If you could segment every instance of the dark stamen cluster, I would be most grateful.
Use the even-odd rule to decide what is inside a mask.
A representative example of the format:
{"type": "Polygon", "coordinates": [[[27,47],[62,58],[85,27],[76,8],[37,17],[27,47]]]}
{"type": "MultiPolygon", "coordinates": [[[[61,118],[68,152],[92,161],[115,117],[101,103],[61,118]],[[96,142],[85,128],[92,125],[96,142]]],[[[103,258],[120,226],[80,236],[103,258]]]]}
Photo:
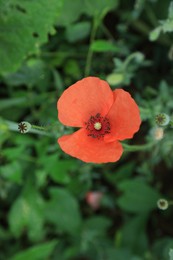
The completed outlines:
{"type": "Polygon", "coordinates": [[[97,139],[103,138],[105,134],[109,134],[110,132],[110,123],[108,119],[109,118],[103,117],[99,114],[101,113],[97,113],[95,116],[91,116],[89,120],[85,123],[86,125],[86,129],[88,132],[88,136],[91,136],[93,138],[99,138],[97,139]],[[101,123],[101,129],[99,130],[95,129],[94,125],[96,124],[94,123],[99,123],[97,122],[101,123]]]}

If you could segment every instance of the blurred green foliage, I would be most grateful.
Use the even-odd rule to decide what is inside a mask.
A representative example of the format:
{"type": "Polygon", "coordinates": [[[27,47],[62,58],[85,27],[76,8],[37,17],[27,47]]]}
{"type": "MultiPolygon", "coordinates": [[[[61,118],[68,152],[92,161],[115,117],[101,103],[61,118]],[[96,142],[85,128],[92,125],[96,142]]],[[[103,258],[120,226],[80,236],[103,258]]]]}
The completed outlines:
{"type": "Polygon", "coordinates": [[[154,133],[156,127],[155,116],[159,113],[165,113],[172,116],[173,106],[172,68],[173,52],[172,42],[173,36],[173,3],[169,1],[149,0],[123,1],[113,0],[36,0],[0,0],[0,134],[0,260],[115,260],[163,260],[172,259],[173,237],[173,222],[172,217],[173,209],[170,205],[166,212],[157,210],[157,200],[162,197],[173,200],[172,178],[173,161],[173,129],[169,126],[163,128],[164,136],[160,141],[154,133]],[[134,136],[132,153],[126,151],[119,162],[110,164],[98,165],[84,163],[63,153],[58,146],[56,138],[71,131],[60,124],[57,119],[56,102],[64,90],[76,81],[87,75],[97,76],[108,81],[112,88],[124,88],[131,93],[139,105],[143,122],[139,132],[134,136]],[[20,134],[17,127],[17,122],[26,121],[46,128],[46,133],[33,129],[29,134],[20,134]],[[103,193],[98,210],[94,210],[87,200],[87,194],[93,191],[103,193]],[[144,151],[143,144],[148,145],[144,151]]]}
{"type": "Polygon", "coordinates": [[[0,31],[1,29],[0,40],[1,43],[0,48],[0,55],[1,59],[0,72],[5,73],[10,72],[17,69],[20,65],[22,60],[25,58],[28,53],[32,52],[36,52],[41,44],[47,40],[47,36],[50,31],[54,32],[53,25],[62,4],[62,0],[50,0],[49,2],[45,0],[34,1],[30,1],[8,0],[7,1],[1,0],[0,3],[0,31]],[[46,15],[43,15],[45,11],[46,9],[46,15]],[[8,53],[11,53],[9,58],[8,53]]]}

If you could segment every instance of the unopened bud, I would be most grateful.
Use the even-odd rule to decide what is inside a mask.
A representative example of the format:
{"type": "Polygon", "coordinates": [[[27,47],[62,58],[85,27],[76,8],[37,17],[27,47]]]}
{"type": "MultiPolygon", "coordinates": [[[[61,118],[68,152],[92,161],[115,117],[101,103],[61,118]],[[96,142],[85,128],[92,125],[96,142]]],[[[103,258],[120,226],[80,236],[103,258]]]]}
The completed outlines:
{"type": "Polygon", "coordinates": [[[164,134],[164,129],[160,127],[156,127],[154,128],[153,128],[151,133],[154,139],[155,140],[159,141],[160,140],[163,138],[164,134]]]}
{"type": "Polygon", "coordinates": [[[87,193],[86,196],[86,200],[87,202],[93,210],[97,210],[100,206],[101,200],[103,196],[103,193],[98,191],[91,191],[87,193]]]}

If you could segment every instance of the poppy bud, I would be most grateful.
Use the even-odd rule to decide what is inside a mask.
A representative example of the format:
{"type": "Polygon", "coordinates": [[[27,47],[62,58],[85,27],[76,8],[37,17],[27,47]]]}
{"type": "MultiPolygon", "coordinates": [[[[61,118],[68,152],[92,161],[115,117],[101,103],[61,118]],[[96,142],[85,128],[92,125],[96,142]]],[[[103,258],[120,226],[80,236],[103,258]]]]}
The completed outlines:
{"type": "Polygon", "coordinates": [[[86,201],[90,206],[93,210],[97,210],[100,206],[100,203],[103,196],[103,193],[98,191],[91,191],[87,193],[86,196],[86,201]]]}
{"type": "Polygon", "coordinates": [[[152,129],[152,135],[154,139],[158,141],[162,139],[164,135],[164,129],[160,127],[156,127],[152,129]]]}
{"type": "Polygon", "coordinates": [[[109,84],[113,86],[117,85],[123,82],[124,81],[124,77],[123,73],[111,73],[113,74],[109,74],[107,77],[107,79],[106,79],[109,84]]]}
{"type": "Polygon", "coordinates": [[[161,126],[165,126],[169,124],[170,120],[170,118],[167,114],[163,113],[159,113],[161,114],[156,115],[155,120],[157,124],[157,125],[161,126]]]}

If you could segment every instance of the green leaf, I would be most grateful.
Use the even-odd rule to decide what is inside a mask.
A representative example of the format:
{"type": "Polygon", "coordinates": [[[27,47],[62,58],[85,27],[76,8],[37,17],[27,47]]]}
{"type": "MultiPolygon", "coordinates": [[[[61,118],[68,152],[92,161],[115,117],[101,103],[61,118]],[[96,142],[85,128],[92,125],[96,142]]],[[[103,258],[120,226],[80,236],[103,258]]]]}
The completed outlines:
{"type": "Polygon", "coordinates": [[[68,59],[68,60],[65,65],[64,68],[65,73],[75,79],[76,79],[80,78],[78,77],[81,76],[81,70],[79,65],[77,61],[75,60],[77,59],[68,59]]]}
{"type": "Polygon", "coordinates": [[[137,213],[144,212],[148,212],[156,208],[157,203],[156,205],[158,199],[160,198],[160,194],[155,190],[149,186],[143,181],[138,179],[133,179],[135,180],[129,180],[121,182],[118,186],[121,191],[123,192],[122,196],[118,199],[118,205],[124,210],[131,212],[137,213]]]}
{"type": "Polygon", "coordinates": [[[66,32],[66,36],[69,42],[75,42],[79,40],[81,40],[88,36],[90,32],[91,24],[88,22],[79,22],[81,23],[72,24],[67,27],[66,32]]]}
{"type": "Polygon", "coordinates": [[[118,6],[119,2],[119,0],[94,0],[96,1],[90,0],[84,0],[85,12],[90,16],[100,17],[104,17],[108,11],[109,12],[111,9],[115,9],[118,6]]]}
{"type": "Polygon", "coordinates": [[[173,31],[173,20],[167,20],[163,22],[162,29],[164,33],[171,32],[173,31]]]}
{"type": "Polygon", "coordinates": [[[2,110],[10,107],[14,107],[19,105],[24,104],[26,103],[27,99],[26,97],[18,97],[14,98],[12,97],[8,99],[1,99],[0,106],[0,110],[2,110]]]}
{"type": "Polygon", "coordinates": [[[148,244],[146,230],[146,226],[148,219],[148,214],[142,214],[135,216],[130,219],[128,219],[122,229],[122,244],[123,246],[131,249],[131,251],[138,253],[146,252],[144,251],[148,249],[147,248],[148,244]]]}
{"type": "Polygon", "coordinates": [[[60,73],[55,68],[53,71],[54,83],[56,88],[59,92],[61,94],[63,92],[64,88],[63,89],[64,86],[62,77],[60,73]]]}
{"type": "Polygon", "coordinates": [[[116,259],[119,260],[123,260],[127,259],[134,260],[142,260],[135,257],[133,257],[131,252],[130,251],[130,250],[124,248],[120,248],[114,249],[115,248],[110,248],[110,250],[108,252],[107,259],[110,260],[116,259]]]}
{"type": "Polygon", "coordinates": [[[167,33],[168,32],[172,32],[173,30],[173,2],[171,2],[169,6],[168,13],[168,18],[165,20],[160,21],[160,23],[161,25],[156,28],[152,31],[150,32],[149,39],[152,41],[156,41],[159,36],[161,32],[167,33]]]}
{"type": "Polygon", "coordinates": [[[22,170],[20,165],[17,161],[13,161],[13,162],[4,166],[1,166],[0,173],[0,175],[9,180],[15,183],[20,184],[22,183],[22,170]]]}
{"type": "Polygon", "coordinates": [[[68,174],[70,170],[74,165],[74,160],[64,160],[60,161],[56,161],[58,162],[56,163],[54,168],[50,171],[50,175],[52,179],[56,182],[63,183],[61,184],[65,184],[69,183],[71,178],[70,178],[69,174],[68,174]]]}
{"type": "Polygon", "coordinates": [[[105,172],[105,178],[112,184],[116,186],[117,186],[117,183],[121,182],[123,180],[130,178],[130,176],[132,176],[135,166],[135,163],[134,162],[131,162],[124,164],[120,166],[120,167],[116,169],[116,173],[114,174],[107,172],[105,172]]]}
{"type": "Polygon", "coordinates": [[[24,192],[25,193],[15,201],[12,206],[9,213],[9,219],[8,219],[11,231],[15,237],[19,237],[23,232],[25,230],[27,230],[29,238],[33,241],[35,241],[40,240],[43,236],[44,231],[43,226],[44,219],[43,216],[43,201],[39,194],[35,191],[33,187],[29,186],[24,192]]]}
{"type": "Polygon", "coordinates": [[[91,45],[91,50],[95,52],[116,52],[120,49],[116,46],[114,46],[116,45],[108,41],[104,40],[95,40],[91,45]]]}
{"type": "Polygon", "coordinates": [[[94,216],[96,217],[91,217],[87,219],[84,223],[82,229],[81,240],[81,250],[84,252],[91,251],[92,249],[92,244],[94,240],[95,242],[95,246],[100,243],[101,243],[101,240],[104,239],[106,233],[108,229],[111,225],[111,221],[107,218],[102,216],[94,216]]]}
{"type": "Polygon", "coordinates": [[[44,62],[40,59],[31,59],[29,60],[28,60],[26,64],[25,64],[15,73],[10,74],[5,77],[4,76],[5,82],[9,85],[14,86],[25,85],[32,86],[36,84],[38,85],[38,84],[42,86],[43,89],[43,85],[49,81],[45,79],[48,79],[48,71],[44,62]]]}
{"type": "Polygon", "coordinates": [[[156,239],[152,247],[152,252],[156,259],[162,259],[167,260],[169,256],[169,260],[172,260],[172,258],[170,258],[172,255],[173,241],[172,237],[170,237],[165,235],[164,237],[156,239]]]}
{"type": "Polygon", "coordinates": [[[11,258],[11,260],[37,260],[48,259],[50,256],[54,248],[57,243],[57,241],[50,241],[52,242],[48,242],[41,244],[37,245],[25,250],[18,253],[11,258]]]}
{"type": "Polygon", "coordinates": [[[74,167],[75,166],[74,161],[73,159],[65,160],[61,160],[61,161],[58,159],[56,154],[54,155],[55,154],[47,156],[46,157],[42,157],[41,162],[42,162],[44,166],[44,170],[45,168],[53,181],[63,184],[65,184],[69,183],[71,178],[70,177],[69,173],[74,167]]]}
{"type": "Polygon", "coordinates": [[[12,72],[18,69],[22,62],[30,52],[37,52],[40,45],[48,40],[48,33],[51,33],[53,26],[58,15],[62,4],[62,0],[48,0],[50,1],[45,0],[33,1],[27,0],[23,1],[17,0],[9,0],[7,5],[6,3],[4,6],[4,2],[0,2],[0,8],[1,12],[0,21],[0,61],[1,59],[0,68],[0,73],[5,73],[12,72]]]}
{"type": "Polygon", "coordinates": [[[51,199],[47,205],[46,215],[48,220],[53,223],[59,228],[57,229],[70,233],[77,232],[81,223],[81,218],[79,209],[78,204],[76,200],[68,191],[68,190],[61,188],[52,188],[50,189],[51,199]]]}
{"type": "Polygon", "coordinates": [[[9,222],[10,228],[13,234],[17,237],[21,234],[23,230],[28,224],[29,218],[30,206],[29,206],[27,201],[23,198],[18,198],[14,203],[10,211],[9,216],[9,222]],[[20,214],[20,219],[19,217],[20,214]]]}
{"type": "Polygon", "coordinates": [[[152,32],[151,30],[149,37],[150,41],[154,41],[157,40],[160,34],[162,29],[160,25],[159,27],[155,28],[152,32]]]}
{"type": "Polygon", "coordinates": [[[100,235],[105,233],[108,228],[110,227],[111,223],[109,219],[105,217],[101,216],[96,216],[89,218],[85,221],[84,226],[84,227],[85,232],[92,231],[93,233],[93,230],[96,236],[100,236],[100,235]]]}
{"type": "Polygon", "coordinates": [[[18,147],[13,147],[7,148],[3,151],[3,155],[9,160],[15,160],[19,159],[21,155],[24,151],[24,146],[16,146],[18,147]]]}
{"type": "Polygon", "coordinates": [[[59,15],[57,20],[57,24],[61,26],[67,26],[71,24],[76,21],[83,12],[84,10],[84,6],[83,1],[79,0],[72,1],[66,0],[64,0],[60,15],[59,15]]]}

